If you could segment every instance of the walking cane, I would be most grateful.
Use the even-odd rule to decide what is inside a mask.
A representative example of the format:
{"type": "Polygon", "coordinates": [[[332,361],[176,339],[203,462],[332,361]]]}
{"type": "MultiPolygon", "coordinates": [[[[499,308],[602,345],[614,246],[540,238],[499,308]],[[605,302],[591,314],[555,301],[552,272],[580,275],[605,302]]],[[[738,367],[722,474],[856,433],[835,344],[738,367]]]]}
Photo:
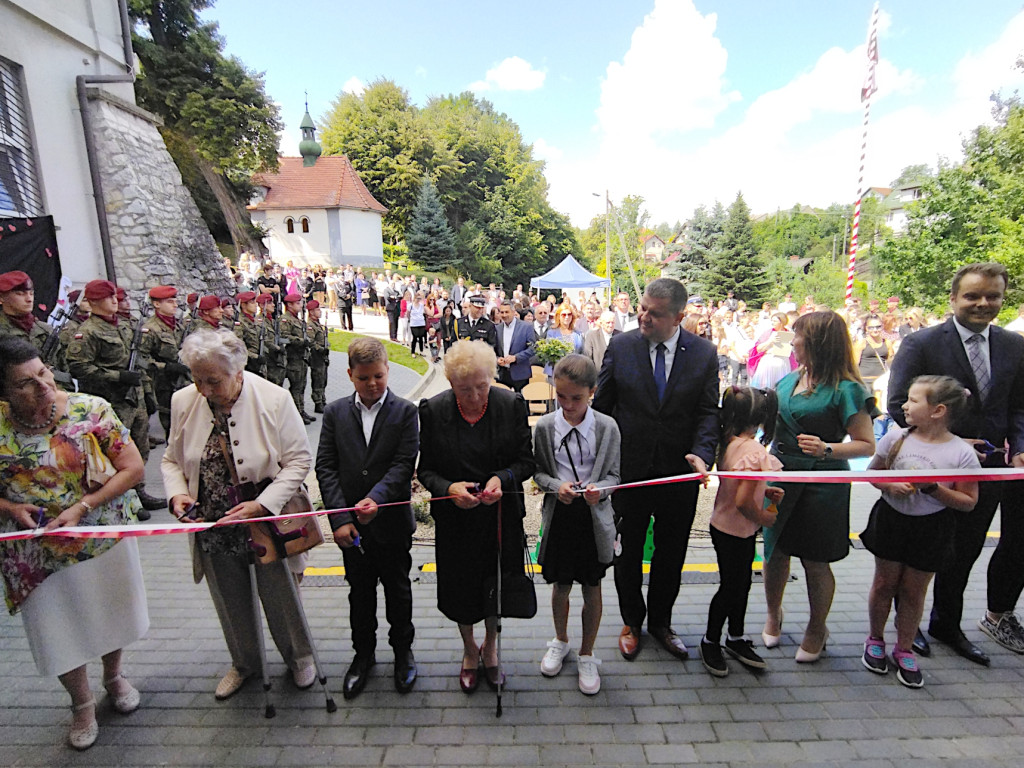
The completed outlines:
{"type": "MultiPolygon", "coordinates": [[[[326,711],[334,713],[337,709],[336,704],[329,692],[326,685],[327,679],[323,671],[304,609],[293,574],[289,570],[287,579],[291,590],[305,634],[310,639],[310,647],[318,680],[322,687],[325,697],[326,711]]],[[[249,551],[251,575],[255,586],[255,559],[257,555],[265,555],[265,548],[249,538],[249,551]]],[[[262,625],[260,622],[258,631],[261,654],[265,666],[265,654],[262,631],[262,625]]],[[[270,685],[264,672],[264,681],[265,689],[269,690],[270,685]]],[[[274,709],[268,704],[270,713],[274,709]]],[[[258,604],[256,609],[258,619],[258,604]]],[[[288,568],[286,561],[284,568],[288,568]]],[[[273,717],[273,713],[266,716],[273,717]]]]}
{"type": "Polygon", "coordinates": [[[255,627],[255,633],[259,652],[265,708],[265,717],[269,719],[275,717],[276,713],[274,706],[270,701],[269,693],[271,686],[267,670],[265,641],[260,606],[260,600],[257,583],[255,545],[250,538],[247,557],[251,591],[251,597],[255,627]]]}
{"type": "Polygon", "coordinates": [[[290,572],[288,580],[290,585],[293,597],[297,606],[300,619],[305,633],[310,640],[310,646],[318,679],[325,696],[326,712],[333,713],[338,709],[326,686],[327,678],[323,671],[312,635],[294,576],[290,572]]]}
{"type": "Polygon", "coordinates": [[[502,502],[499,497],[497,505],[497,567],[496,590],[496,604],[497,608],[496,623],[497,676],[497,685],[496,718],[500,718],[502,714],[502,686],[504,678],[501,657],[502,613],[502,502]]]}

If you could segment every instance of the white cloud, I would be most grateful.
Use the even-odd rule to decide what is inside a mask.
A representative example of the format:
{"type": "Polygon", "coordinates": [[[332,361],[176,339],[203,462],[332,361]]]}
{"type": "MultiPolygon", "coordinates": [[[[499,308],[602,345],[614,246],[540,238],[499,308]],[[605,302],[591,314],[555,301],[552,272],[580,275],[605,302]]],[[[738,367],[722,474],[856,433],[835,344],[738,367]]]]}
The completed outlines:
{"type": "Polygon", "coordinates": [[[550,144],[542,138],[538,138],[533,143],[533,154],[536,159],[547,160],[561,160],[564,156],[564,152],[559,148],[550,144]]]}
{"type": "Polygon", "coordinates": [[[496,66],[488,70],[484,80],[473,82],[468,86],[469,90],[476,91],[498,90],[503,91],[530,91],[539,89],[543,86],[546,76],[546,72],[535,69],[530,63],[517,56],[513,56],[505,59],[496,66]]]}
{"type": "Polygon", "coordinates": [[[427,69],[421,65],[416,67],[415,71],[415,75],[420,78],[426,78],[427,74],[428,74],[427,69]]]}
{"type": "Polygon", "coordinates": [[[356,76],[352,76],[342,85],[342,92],[352,94],[358,96],[362,96],[365,90],[365,84],[356,76]]]}
{"type": "MultiPolygon", "coordinates": [[[[788,83],[753,99],[738,122],[708,139],[696,140],[684,130],[713,127],[737,95],[729,89],[725,66],[727,53],[715,35],[715,16],[700,17],[689,0],[656,0],[654,10],[634,32],[631,47],[622,60],[609,65],[597,114],[597,151],[587,158],[568,149],[564,158],[549,156],[547,170],[553,206],[570,214],[575,224],[585,226],[604,206],[589,193],[610,189],[613,202],[628,194],[642,194],[654,221],[688,217],[699,204],[712,204],[716,198],[728,205],[739,190],[756,213],[800,203],[825,206],[834,201],[852,202],[856,198],[861,141],[860,90],[865,70],[865,44],[850,50],[832,48],[824,51],[811,69],[795,74],[788,83]],[[686,51],[683,64],[672,66],[671,50],[686,51]],[[642,119],[646,105],[653,105],[652,119],[642,119]],[[667,38],[682,40],[679,45],[667,45],[667,38]],[[666,125],[678,129],[674,134],[660,127],[666,125]]],[[[877,76],[879,91],[873,99],[865,180],[866,185],[885,185],[907,165],[924,162],[934,167],[940,156],[959,160],[962,138],[980,123],[991,122],[989,94],[995,90],[1024,89],[1024,74],[1014,68],[1024,37],[1024,11],[1003,28],[998,39],[982,50],[964,55],[948,80],[927,82],[913,70],[900,70],[886,58],[883,38],[877,76]],[[945,92],[945,100],[923,101],[918,96],[945,92]]],[[[879,21],[882,32],[891,21],[884,13],[879,21]]]]}

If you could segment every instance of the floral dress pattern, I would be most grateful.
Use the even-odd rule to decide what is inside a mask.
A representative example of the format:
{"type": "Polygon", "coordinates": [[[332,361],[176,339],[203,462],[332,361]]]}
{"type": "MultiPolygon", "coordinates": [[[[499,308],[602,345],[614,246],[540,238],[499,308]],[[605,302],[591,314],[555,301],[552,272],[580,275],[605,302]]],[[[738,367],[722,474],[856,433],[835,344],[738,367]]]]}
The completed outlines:
{"type": "MultiPolygon", "coordinates": [[[[226,442],[223,450],[220,436],[228,437],[227,417],[215,414],[215,425],[205,446],[200,464],[200,479],[198,493],[199,508],[204,522],[215,522],[221,518],[235,505],[231,496],[232,476],[224,450],[231,456],[230,446],[226,442]]],[[[207,530],[196,534],[196,540],[202,551],[212,554],[244,556],[248,551],[248,525],[232,525],[207,530]]]]}
{"type": "MultiPolygon", "coordinates": [[[[68,395],[67,411],[50,433],[26,435],[15,430],[7,403],[0,403],[0,492],[7,501],[34,505],[44,509],[43,522],[54,519],[65,509],[80,500],[87,491],[84,487],[86,456],[83,435],[92,432],[106,457],[114,461],[132,441],[129,431],[118,418],[110,404],[101,398],[80,393],[68,395]]],[[[95,557],[112,548],[118,539],[41,537],[34,539],[0,543],[0,573],[3,579],[8,610],[14,614],[33,589],[58,570],[95,557]]],[[[83,515],[79,524],[85,526],[133,524],[141,507],[136,491],[131,490],[83,515]]],[[[0,520],[0,533],[20,530],[15,522],[7,518],[0,520]]]]}

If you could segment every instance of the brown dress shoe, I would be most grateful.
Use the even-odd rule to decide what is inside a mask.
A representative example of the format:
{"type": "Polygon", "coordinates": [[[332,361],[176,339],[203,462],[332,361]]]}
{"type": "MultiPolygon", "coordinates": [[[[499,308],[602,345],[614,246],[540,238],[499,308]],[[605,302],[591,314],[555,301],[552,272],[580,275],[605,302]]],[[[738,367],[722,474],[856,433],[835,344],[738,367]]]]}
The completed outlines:
{"type": "Polygon", "coordinates": [[[677,658],[682,659],[688,658],[688,650],[682,640],[672,629],[667,627],[653,629],[649,627],[648,630],[649,634],[656,639],[666,651],[677,658]]]}
{"type": "Polygon", "coordinates": [[[632,627],[627,625],[623,627],[619,637],[619,649],[622,656],[627,660],[631,661],[637,657],[641,647],[641,631],[639,627],[632,627]]]}

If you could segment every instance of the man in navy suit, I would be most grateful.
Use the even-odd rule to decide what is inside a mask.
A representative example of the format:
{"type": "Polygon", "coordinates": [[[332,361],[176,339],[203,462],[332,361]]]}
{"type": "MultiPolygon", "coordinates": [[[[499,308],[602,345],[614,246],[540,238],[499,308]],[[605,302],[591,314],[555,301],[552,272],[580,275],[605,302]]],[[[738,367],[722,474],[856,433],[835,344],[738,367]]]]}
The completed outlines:
{"type": "MultiPolygon", "coordinates": [[[[1007,268],[994,262],[964,265],[953,277],[950,300],[953,316],[943,324],[907,335],[892,363],[888,392],[888,412],[900,426],[906,427],[902,406],[914,377],[933,373],[955,377],[970,393],[967,412],[954,432],[975,446],[984,467],[1024,467],[1024,338],[991,324],[1000,311],[1008,284],[1007,268]],[[997,449],[991,452],[983,450],[986,441],[997,449]]],[[[1024,584],[1024,482],[979,482],[979,499],[974,511],[956,514],[955,559],[948,567],[935,575],[929,634],[969,660],[988,666],[989,657],[966,638],[962,630],[963,596],[972,568],[980,554],[997,507],[1002,503],[1000,540],[988,566],[987,614],[978,622],[979,628],[1006,648],[1024,654],[1024,634],[1013,612],[1024,584]]],[[[925,656],[931,651],[920,631],[914,647],[925,656]]]]}
{"type": "MultiPolygon", "coordinates": [[[[719,438],[717,349],[713,344],[680,328],[688,293],[680,280],[659,277],[648,285],[639,306],[639,328],[611,337],[600,372],[594,408],[615,418],[621,433],[621,474],[623,483],[694,472],[706,473],[713,462],[719,438]]],[[[622,548],[613,572],[624,625],[619,640],[620,653],[631,661],[640,650],[642,625],[646,617],[649,634],[675,657],[686,658],[687,647],[671,628],[672,611],[678,591],[698,494],[697,482],[684,482],[617,491],[612,498],[622,548]],[[651,563],[647,605],[642,594],[642,559],[648,525],[653,514],[655,552],[651,563]]]]}
{"type": "Polygon", "coordinates": [[[362,692],[375,661],[377,581],[384,587],[390,644],[395,654],[394,685],[401,694],[410,691],[418,674],[411,646],[414,638],[410,574],[412,534],[417,526],[409,503],[378,509],[379,504],[410,501],[411,481],[419,444],[417,407],[388,390],[388,359],[381,341],[361,337],[349,345],[349,376],[356,390],[352,396],[334,401],[326,408],[316,461],[316,472],[324,505],[329,509],[356,507],[355,512],[342,512],[329,515],[330,524],[342,553],[349,585],[350,625],[355,656],[343,681],[343,695],[348,700],[362,692]]]}
{"type": "Polygon", "coordinates": [[[497,333],[498,381],[519,393],[528,382],[532,376],[531,361],[536,335],[532,325],[519,320],[511,302],[503,300],[499,308],[501,322],[496,327],[497,333]]]}

